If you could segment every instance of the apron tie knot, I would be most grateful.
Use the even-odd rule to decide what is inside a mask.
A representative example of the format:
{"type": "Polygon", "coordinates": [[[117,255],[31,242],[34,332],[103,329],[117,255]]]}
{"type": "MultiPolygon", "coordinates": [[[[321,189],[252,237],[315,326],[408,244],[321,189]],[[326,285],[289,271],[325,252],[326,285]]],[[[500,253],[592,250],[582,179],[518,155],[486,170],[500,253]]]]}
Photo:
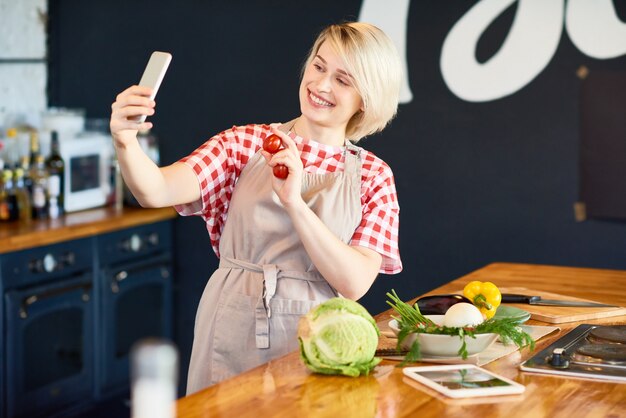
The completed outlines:
{"type": "Polygon", "coordinates": [[[272,315],[271,305],[271,301],[276,292],[278,279],[284,278],[288,278],[309,281],[325,281],[317,272],[285,271],[280,269],[276,264],[255,264],[242,260],[225,257],[220,258],[220,268],[238,268],[256,272],[263,274],[263,287],[255,308],[255,333],[256,347],[262,349],[270,348],[270,319],[272,315]]]}
{"type": "Polygon", "coordinates": [[[263,292],[262,296],[263,300],[267,313],[267,317],[271,319],[271,309],[270,302],[276,291],[277,281],[277,275],[278,271],[277,266],[273,264],[263,265],[263,274],[264,278],[263,283],[263,292]]]}

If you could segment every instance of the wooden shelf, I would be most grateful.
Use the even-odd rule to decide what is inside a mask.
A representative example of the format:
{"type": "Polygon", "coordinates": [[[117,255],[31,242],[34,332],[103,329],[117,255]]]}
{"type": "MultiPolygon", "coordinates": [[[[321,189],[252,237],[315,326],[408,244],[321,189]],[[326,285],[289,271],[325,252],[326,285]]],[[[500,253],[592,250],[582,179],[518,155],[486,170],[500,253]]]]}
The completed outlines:
{"type": "Polygon", "coordinates": [[[126,228],[174,218],[178,215],[173,208],[147,209],[143,208],[125,207],[119,211],[110,207],[106,207],[66,214],[57,220],[51,220],[24,222],[14,222],[0,224],[0,254],[81,238],[114,231],[126,228]]]}

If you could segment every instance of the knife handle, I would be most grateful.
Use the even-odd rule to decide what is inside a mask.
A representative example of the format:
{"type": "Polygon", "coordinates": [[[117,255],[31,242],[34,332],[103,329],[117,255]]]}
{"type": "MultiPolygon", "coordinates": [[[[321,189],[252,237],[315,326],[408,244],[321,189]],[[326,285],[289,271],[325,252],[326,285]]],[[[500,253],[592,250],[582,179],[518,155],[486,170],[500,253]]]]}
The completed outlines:
{"type": "Polygon", "coordinates": [[[533,296],[517,294],[502,294],[502,300],[501,298],[502,303],[517,303],[530,304],[538,302],[541,300],[541,296],[533,296]]]}

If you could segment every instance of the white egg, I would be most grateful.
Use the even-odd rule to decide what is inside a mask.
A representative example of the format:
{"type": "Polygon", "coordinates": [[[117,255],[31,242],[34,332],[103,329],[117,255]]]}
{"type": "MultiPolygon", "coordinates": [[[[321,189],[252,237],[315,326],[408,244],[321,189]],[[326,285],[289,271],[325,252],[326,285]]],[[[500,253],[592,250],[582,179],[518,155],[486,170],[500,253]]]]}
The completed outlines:
{"type": "Polygon", "coordinates": [[[479,309],[470,303],[458,303],[451,306],[446,312],[443,321],[443,325],[447,327],[455,327],[476,326],[483,322],[483,317],[479,309]]]}

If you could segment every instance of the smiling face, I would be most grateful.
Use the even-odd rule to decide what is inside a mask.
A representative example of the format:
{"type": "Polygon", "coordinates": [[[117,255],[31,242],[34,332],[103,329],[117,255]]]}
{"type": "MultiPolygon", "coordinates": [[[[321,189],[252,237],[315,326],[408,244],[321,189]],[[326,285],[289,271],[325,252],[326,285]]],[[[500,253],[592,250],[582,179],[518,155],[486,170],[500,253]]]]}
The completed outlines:
{"type": "Polygon", "coordinates": [[[354,114],[362,108],[362,100],[354,85],[353,77],[346,71],[341,59],[329,44],[325,41],[320,47],[315,56],[305,69],[300,86],[299,96],[302,115],[312,124],[322,129],[342,130],[344,135],[348,123],[354,114]]]}

